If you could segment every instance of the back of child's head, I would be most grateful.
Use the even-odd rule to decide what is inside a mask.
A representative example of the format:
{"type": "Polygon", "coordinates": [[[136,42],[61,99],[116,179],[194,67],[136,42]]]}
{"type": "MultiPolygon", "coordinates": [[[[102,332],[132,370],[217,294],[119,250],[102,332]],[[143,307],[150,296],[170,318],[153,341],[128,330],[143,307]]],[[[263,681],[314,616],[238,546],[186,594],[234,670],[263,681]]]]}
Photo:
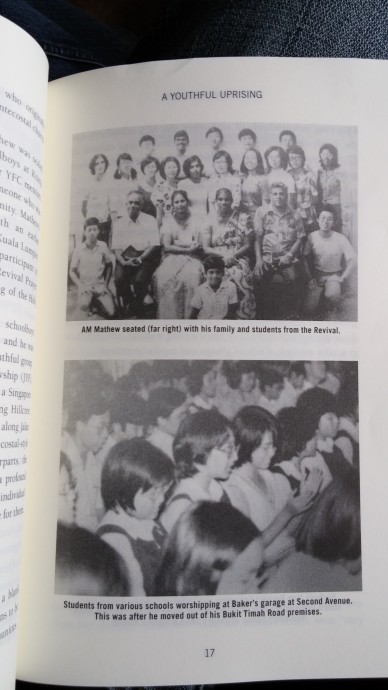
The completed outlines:
{"type": "Polygon", "coordinates": [[[208,372],[214,368],[215,362],[211,360],[196,360],[191,363],[189,376],[188,381],[188,387],[191,395],[195,395],[199,394],[202,388],[203,384],[203,378],[208,372]]]}
{"type": "Polygon", "coordinates": [[[204,270],[206,274],[210,269],[214,269],[218,270],[222,273],[224,273],[225,269],[225,263],[222,257],[216,256],[209,256],[205,259],[204,264],[204,270]]]}
{"type": "Polygon", "coordinates": [[[278,442],[279,428],[276,418],[268,411],[258,406],[247,406],[242,408],[237,414],[234,420],[234,425],[238,457],[235,467],[240,466],[247,462],[250,462],[253,451],[261,446],[265,432],[271,432],[273,444],[276,448],[278,442]]]}
{"type": "Polygon", "coordinates": [[[176,472],[179,479],[190,477],[195,475],[198,471],[196,465],[205,465],[210,452],[215,448],[221,447],[227,440],[232,431],[232,424],[216,410],[205,410],[188,415],[181,424],[175,437],[173,444],[173,453],[176,466],[176,472]]]}
{"type": "Polygon", "coordinates": [[[175,409],[182,406],[186,399],[186,397],[184,393],[174,388],[158,388],[153,391],[149,406],[149,416],[151,424],[156,424],[159,417],[160,418],[167,419],[175,409]]]}
{"type": "Polygon", "coordinates": [[[122,557],[109,545],[93,533],[75,525],[67,525],[59,522],[57,528],[55,590],[57,594],[84,596],[131,596],[131,585],[128,570],[122,557]]]}
{"type": "Polygon", "coordinates": [[[301,394],[297,401],[296,408],[298,413],[297,424],[297,429],[298,441],[301,450],[305,447],[306,443],[314,437],[318,429],[320,420],[323,415],[330,412],[337,414],[337,402],[334,395],[324,389],[317,387],[313,387],[301,394]]]}
{"type": "Polygon", "coordinates": [[[259,381],[260,385],[260,389],[265,395],[265,392],[268,387],[270,388],[276,384],[284,384],[283,377],[279,371],[271,367],[262,367],[260,371],[259,381]]]}
{"type": "Polygon", "coordinates": [[[359,478],[357,472],[350,467],[350,471],[342,476],[336,476],[321,494],[319,494],[309,511],[305,515],[298,529],[296,536],[296,549],[324,561],[333,563],[344,559],[350,561],[359,558],[361,550],[360,507],[360,493],[359,478]]]}
{"type": "Polygon", "coordinates": [[[222,573],[230,566],[233,561],[260,533],[252,522],[238,510],[226,503],[202,502],[193,506],[182,515],[175,525],[168,539],[162,564],[157,578],[156,593],[162,596],[215,594],[222,573]]]}
{"type": "Polygon", "coordinates": [[[106,510],[114,510],[120,507],[126,512],[134,510],[134,499],[139,490],[146,493],[151,487],[169,485],[174,479],[174,468],[171,460],[160,450],[144,439],[134,438],[133,439],[120,441],[110,450],[102,468],[101,479],[101,493],[104,505],[106,510]]]}

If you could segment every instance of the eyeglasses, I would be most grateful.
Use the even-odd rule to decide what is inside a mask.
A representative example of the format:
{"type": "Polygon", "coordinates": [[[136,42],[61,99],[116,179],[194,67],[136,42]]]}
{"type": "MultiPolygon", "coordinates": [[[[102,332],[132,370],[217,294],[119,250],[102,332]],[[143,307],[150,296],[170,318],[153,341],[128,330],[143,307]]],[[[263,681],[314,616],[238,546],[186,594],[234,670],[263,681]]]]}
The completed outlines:
{"type": "Polygon", "coordinates": [[[217,448],[220,451],[224,453],[229,457],[235,454],[236,452],[236,447],[235,443],[229,441],[224,443],[224,444],[217,448]]]}

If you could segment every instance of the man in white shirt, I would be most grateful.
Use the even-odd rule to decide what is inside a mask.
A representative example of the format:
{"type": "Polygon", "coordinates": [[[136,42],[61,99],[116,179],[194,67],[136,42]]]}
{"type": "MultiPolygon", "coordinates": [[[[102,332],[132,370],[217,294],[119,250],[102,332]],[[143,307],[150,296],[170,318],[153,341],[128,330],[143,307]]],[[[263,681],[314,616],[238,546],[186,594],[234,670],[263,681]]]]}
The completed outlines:
{"type": "Polygon", "coordinates": [[[107,403],[102,394],[98,392],[92,382],[90,388],[83,384],[78,387],[77,393],[68,409],[68,432],[64,433],[62,440],[61,449],[67,456],[70,462],[76,490],[75,519],[76,524],[92,531],[96,529],[103,510],[100,491],[101,473],[101,461],[97,455],[107,438],[110,419],[107,403]]]}
{"type": "Polygon", "coordinates": [[[141,317],[143,313],[143,304],[152,275],[158,264],[160,255],[160,238],[157,223],[154,217],[141,211],[144,200],[143,194],[139,188],[135,188],[127,194],[126,207],[128,213],[127,217],[116,221],[113,228],[112,239],[112,249],[116,257],[115,278],[118,299],[127,308],[131,298],[133,303],[132,307],[134,316],[141,317]]]}

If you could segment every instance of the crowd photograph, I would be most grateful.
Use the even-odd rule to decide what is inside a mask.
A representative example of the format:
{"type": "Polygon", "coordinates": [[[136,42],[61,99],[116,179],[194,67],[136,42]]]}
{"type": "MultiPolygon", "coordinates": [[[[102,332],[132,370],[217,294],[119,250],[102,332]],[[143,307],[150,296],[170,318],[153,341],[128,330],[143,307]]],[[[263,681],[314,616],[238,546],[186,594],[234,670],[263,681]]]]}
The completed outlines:
{"type": "Polygon", "coordinates": [[[357,321],[357,129],[353,127],[295,124],[210,123],[134,127],[77,134],[73,142],[67,312],[67,320],[128,319],[227,319],[357,321]]]}
{"type": "Polygon", "coordinates": [[[61,450],[58,465],[58,512],[55,580],[56,594],[118,597],[210,595],[285,592],[357,591],[362,589],[359,465],[358,366],[354,361],[160,360],[134,361],[76,361],[65,361],[61,450]]]}

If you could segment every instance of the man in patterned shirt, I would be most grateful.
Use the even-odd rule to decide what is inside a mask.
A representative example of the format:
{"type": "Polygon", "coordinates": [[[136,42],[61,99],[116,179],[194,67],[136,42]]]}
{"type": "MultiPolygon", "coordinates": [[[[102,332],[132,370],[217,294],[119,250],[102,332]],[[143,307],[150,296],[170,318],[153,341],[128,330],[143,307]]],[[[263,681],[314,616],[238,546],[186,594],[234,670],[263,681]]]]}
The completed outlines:
{"type": "Polygon", "coordinates": [[[288,194],[286,186],[280,182],[274,182],[270,187],[270,205],[266,207],[259,207],[254,217],[256,260],[255,275],[259,282],[257,298],[258,302],[258,318],[297,318],[299,305],[300,261],[302,246],[305,234],[302,220],[297,212],[293,211],[288,205],[288,194]]]}

